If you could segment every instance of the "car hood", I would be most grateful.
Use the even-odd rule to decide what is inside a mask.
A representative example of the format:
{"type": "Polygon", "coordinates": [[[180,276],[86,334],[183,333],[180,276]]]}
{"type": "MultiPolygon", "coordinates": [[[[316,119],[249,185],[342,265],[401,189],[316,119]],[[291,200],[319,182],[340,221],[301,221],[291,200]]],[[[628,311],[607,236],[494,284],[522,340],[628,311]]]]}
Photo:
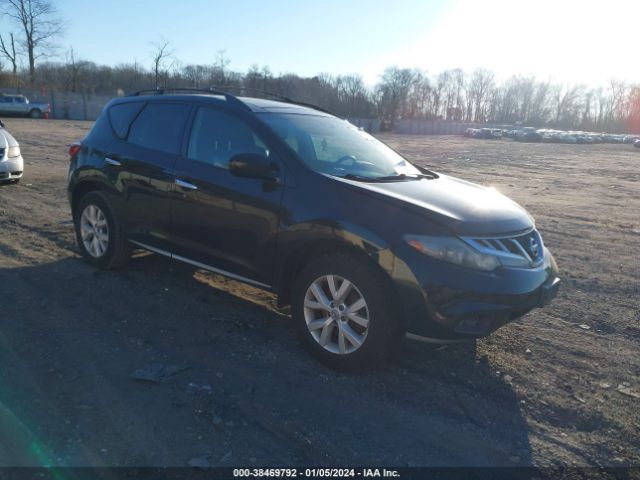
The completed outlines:
{"type": "Polygon", "coordinates": [[[494,189],[485,187],[455,178],[439,174],[439,178],[378,183],[368,183],[341,179],[384,200],[400,203],[400,207],[409,208],[417,213],[450,229],[459,235],[490,235],[516,232],[531,228],[534,224],[532,217],[519,205],[494,189]]]}
{"type": "Polygon", "coordinates": [[[14,138],[8,131],[3,128],[0,128],[0,148],[4,148],[16,146],[19,146],[17,141],[14,138]]]}

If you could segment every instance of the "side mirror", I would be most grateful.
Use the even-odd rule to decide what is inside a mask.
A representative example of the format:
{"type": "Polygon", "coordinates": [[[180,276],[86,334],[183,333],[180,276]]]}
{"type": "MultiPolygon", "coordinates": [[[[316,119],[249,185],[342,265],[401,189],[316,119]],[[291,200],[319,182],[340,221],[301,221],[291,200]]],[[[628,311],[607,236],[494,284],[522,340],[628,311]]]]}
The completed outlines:
{"type": "Polygon", "coordinates": [[[241,177],[250,178],[255,178],[267,180],[276,181],[277,179],[276,171],[277,169],[273,163],[264,155],[253,153],[242,153],[232,157],[229,163],[229,170],[231,174],[241,177]]]}

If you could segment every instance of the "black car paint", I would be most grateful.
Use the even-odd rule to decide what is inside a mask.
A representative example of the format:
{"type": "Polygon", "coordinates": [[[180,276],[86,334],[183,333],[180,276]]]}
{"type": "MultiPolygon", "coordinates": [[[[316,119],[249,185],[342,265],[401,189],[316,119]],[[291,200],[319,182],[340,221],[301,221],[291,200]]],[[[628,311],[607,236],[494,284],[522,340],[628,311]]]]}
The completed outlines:
{"type": "Polygon", "coordinates": [[[328,176],[309,169],[284,142],[259,118],[273,108],[279,113],[327,115],[312,109],[252,99],[245,101],[251,108],[241,108],[217,96],[193,95],[161,95],[113,100],[105,109],[120,102],[186,102],[194,107],[183,130],[180,154],[172,155],[143,150],[115,137],[104,111],[76,156],[71,159],[68,194],[73,208],[84,191],[97,188],[104,191],[119,213],[132,240],[203,267],[207,265],[278,293],[281,303],[287,303],[293,278],[308,255],[345,248],[376,263],[389,278],[389,293],[402,308],[402,319],[407,332],[420,336],[447,340],[482,336],[549,300],[557,290],[557,270],[553,264],[529,269],[501,268],[489,273],[460,267],[425,256],[406,244],[403,234],[458,235],[510,234],[534,228],[533,219],[510,199],[473,184],[442,175],[438,178],[377,183],[367,183],[328,176]],[[187,160],[185,147],[196,107],[218,108],[237,116],[253,127],[272,153],[277,181],[235,177],[229,171],[187,160]],[[462,318],[483,318],[483,327],[471,333],[456,329],[462,318]],[[195,190],[185,189],[175,184],[176,178],[199,187],[195,190]],[[121,166],[106,164],[105,157],[119,162],[121,166]]]}

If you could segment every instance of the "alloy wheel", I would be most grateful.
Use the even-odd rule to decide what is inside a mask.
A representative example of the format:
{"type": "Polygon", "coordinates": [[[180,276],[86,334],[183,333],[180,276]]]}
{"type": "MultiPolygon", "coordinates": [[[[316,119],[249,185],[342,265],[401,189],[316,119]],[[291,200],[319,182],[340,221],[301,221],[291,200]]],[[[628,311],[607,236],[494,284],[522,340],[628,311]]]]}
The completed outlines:
{"type": "Polygon", "coordinates": [[[304,316],[308,330],[317,343],[325,349],[336,354],[351,354],[364,344],[369,328],[370,315],[366,300],[358,288],[351,281],[336,275],[326,275],[316,279],[307,289],[304,300],[304,316]]]}
{"type": "Polygon", "coordinates": [[[80,231],[81,237],[84,247],[91,256],[95,258],[99,258],[103,256],[107,250],[109,243],[109,231],[107,219],[103,211],[97,205],[91,204],[86,206],[81,216],[80,223],[80,231]]]}

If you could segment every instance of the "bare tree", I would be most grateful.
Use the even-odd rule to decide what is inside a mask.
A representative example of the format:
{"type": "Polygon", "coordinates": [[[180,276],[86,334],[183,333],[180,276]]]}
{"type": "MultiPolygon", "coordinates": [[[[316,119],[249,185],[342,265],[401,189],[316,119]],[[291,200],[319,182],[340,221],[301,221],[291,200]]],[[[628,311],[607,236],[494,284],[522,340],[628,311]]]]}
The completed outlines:
{"type": "Polygon", "coordinates": [[[157,89],[160,85],[160,80],[164,79],[165,81],[168,76],[168,73],[173,64],[173,57],[174,53],[169,48],[170,42],[162,37],[159,41],[151,43],[154,48],[152,55],[152,66],[154,78],[154,84],[157,89]]]}
{"type": "Polygon", "coordinates": [[[385,69],[381,77],[381,81],[377,86],[376,96],[378,100],[378,108],[382,116],[393,124],[399,117],[403,118],[407,112],[407,100],[414,78],[414,72],[410,69],[393,66],[385,69]]]}
{"type": "Polygon", "coordinates": [[[7,59],[11,63],[12,69],[12,78],[14,86],[17,82],[18,56],[16,50],[14,36],[13,31],[9,35],[9,40],[8,44],[5,44],[4,39],[0,33],[0,54],[7,59]]]}
{"type": "Polygon", "coordinates": [[[362,78],[360,75],[344,75],[337,77],[336,82],[340,102],[343,106],[345,113],[355,116],[367,116],[370,104],[366,87],[362,78]]]}
{"type": "MultiPolygon", "coordinates": [[[[88,66],[89,62],[77,59],[73,47],[70,47],[67,56],[66,73],[65,77],[66,89],[72,92],[78,92],[83,82],[83,74],[86,67],[88,66]]],[[[87,85],[82,85],[83,89],[87,85]]]]}
{"type": "Polygon", "coordinates": [[[608,122],[612,122],[615,119],[623,115],[624,104],[625,98],[628,93],[628,86],[625,82],[615,79],[611,79],[609,82],[609,102],[607,114],[607,118],[608,122]]]}
{"type": "Polygon", "coordinates": [[[582,115],[581,124],[582,128],[588,129],[592,128],[593,125],[592,114],[594,91],[590,90],[585,93],[582,109],[582,115]]]}
{"type": "Polygon", "coordinates": [[[436,118],[441,118],[440,112],[440,108],[442,104],[442,99],[443,93],[446,87],[448,79],[448,73],[442,72],[437,76],[436,80],[435,87],[432,91],[433,99],[433,116],[436,118]]]}
{"type": "MultiPolygon", "coordinates": [[[[386,69],[375,87],[369,88],[358,75],[342,75],[322,74],[312,77],[304,77],[291,73],[273,74],[267,66],[252,65],[248,71],[241,73],[229,69],[229,60],[221,50],[209,65],[180,65],[169,48],[169,42],[163,39],[154,46],[152,68],[144,68],[137,62],[112,67],[79,60],[73,48],[69,49],[65,62],[39,62],[34,82],[51,89],[111,95],[143,88],[154,83],[159,86],[171,81],[174,86],[191,86],[222,85],[226,88],[257,89],[280,94],[329,109],[344,117],[369,118],[376,115],[388,127],[399,119],[431,119],[501,123],[525,123],[532,126],[577,127],[602,131],[640,133],[640,85],[615,80],[600,88],[587,89],[583,86],[568,86],[528,77],[515,76],[499,82],[491,71],[480,69],[468,75],[458,68],[429,77],[424,71],[395,67],[386,69]]],[[[27,57],[19,36],[3,32],[0,38],[0,59],[8,59],[0,73],[0,86],[11,85],[11,65],[16,79],[28,76],[28,68],[22,69],[20,60],[27,57]]],[[[0,7],[8,0],[0,0],[0,7]]]]}
{"type": "Polygon", "coordinates": [[[457,69],[452,70],[452,79],[454,84],[455,96],[455,120],[460,121],[464,116],[464,101],[463,96],[464,90],[465,76],[463,70],[459,68],[455,68],[457,69]]]}
{"type": "Polygon", "coordinates": [[[432,90],[430,81],[426,74],[418,70],[414,72],[414,78],[408,100],[408,112],[411,118],[427,118],[431,116],[432,103],[432,90]]]}
{"type": "Polygon", "coordinates": [[[53,47],[52,40],[62,34],[63,23],[57,16],[57,11],[52,2],[48,0],[0,0],[1,11],[21,26],[24,36],[22,42],[28,58],[29,72],[29,79],[31,83],[35,83],[35,63],[37,58],[50,53],[53,47]]]}
{"type": "Polygon", "coordinates": [[[629,91],[629,102],[630,106],[629,113],[629,117],[626,119],[628,131],[631,131],[636,133],[640,133],[640,85],[634,85],[629,91]]]}
{"type": "Polygon", "coordinates": [[[552,87],[552,100],[555,112],[554,122],[556,126],[565,127],[574,126],[578,124],[577,118],[580,112],[580,100],[584,87],[580,85],[556,85],[552,87]]]}
{"type": "Polygon", "coordinates": [[[483,69],[477,69],[472,73],[470,88],[470,94],[473,98],[474,118],[475,122],[482,122],[486,121],[486,107],[487,101],[490,95],[490,92],[494,85],[494,76],[493,72],[483,69]]]}
{"type": "Polygon", "coordinates": [[[216,55],[216,57],[210,72],[210,81],[212,85],[217,85],[221,86],[227,84],[227,68],[230,63],[230,61],[226,56],[225,50],[219,50],[216,55]]]}
{"type": "Polygon", "coordinates": [[[529,121],[530,118],[536,85],[535,78],[531,76],[520,79],[518,89],[519,107],[517,120],[525,122],[529,121]]]}
{"type": "Polygon", "coordinates": [[[529,123],[541,125],[545,121],[550,114],[551,109],[549,106],[549,98],[551,91],[551,82],[539,82],[536,87],[528,120],[529,123]]]}

